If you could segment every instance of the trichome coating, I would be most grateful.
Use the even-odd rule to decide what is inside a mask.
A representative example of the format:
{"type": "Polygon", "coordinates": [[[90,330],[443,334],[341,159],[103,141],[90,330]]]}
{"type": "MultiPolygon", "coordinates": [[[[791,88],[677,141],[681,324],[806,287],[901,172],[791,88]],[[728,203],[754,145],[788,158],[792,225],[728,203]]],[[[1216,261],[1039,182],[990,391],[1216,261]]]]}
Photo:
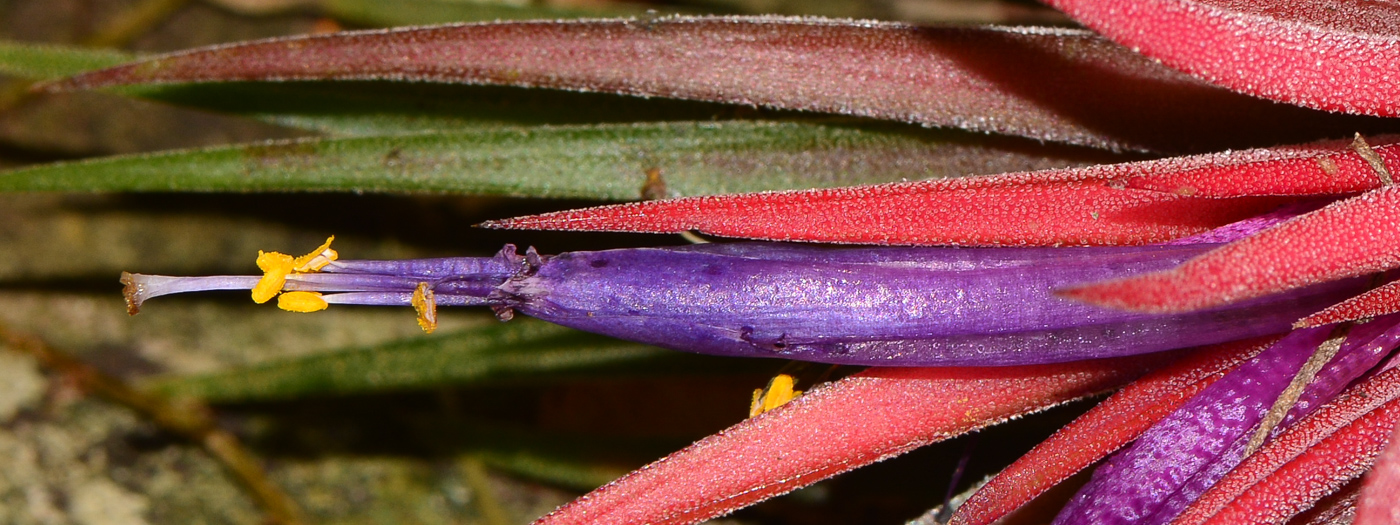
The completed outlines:
{"type": "Polygon", "coordinates": [[[1020,365],[1138,354],[1286,332],[1295,320],[1365,289],[1364,279],[1340,281],[1213,309],[1170,315],[1124,312],[1077,303],[1054,295],[1058,288],[1170,268],[1219,245],[1210,243],[1124,247],[1014,248],[894,247],[839,249],[777,243],[710,244],[668,248],[641,248],[540,255],[530,248],[522,255],[510,244],[494,256],[385,261],[340,259],[328,243],[300,259],[269,251],[258,256],[263,276],[175,277],[124,273],[129,310],[134,314],[146,299],[173,293],[222,289],[251,289],[258,303],[277,297],[281,308],[310,313],[332,304],[413,305],[425,331],[435,328],[437,306],[477,305],[491,307],[502,321],[518,312],[564,326],[683,351],[717,355],[771,357],[840,364],[910,366],[1020,365]]]}

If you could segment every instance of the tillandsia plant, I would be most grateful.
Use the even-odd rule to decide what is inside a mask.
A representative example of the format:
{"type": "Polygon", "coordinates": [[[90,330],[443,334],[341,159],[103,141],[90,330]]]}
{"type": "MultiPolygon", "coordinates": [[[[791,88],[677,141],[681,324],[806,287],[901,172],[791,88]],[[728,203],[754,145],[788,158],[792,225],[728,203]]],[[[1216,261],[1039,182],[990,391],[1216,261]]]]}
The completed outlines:
{"type": "MultiPolygon", "coordinates": [[[[486,306],[502,321],[520,313],[571,328],[688,352],[870,367],[796,396],[787,374],[752,396],[752,417],[565,504],[535,523],[695,523],[914,449],[1094,394],[1115,392],[951,506],[918,519],[982,525],[1044,509],[1035,501],[1059,486],[1073,495],[1053,506],[1054,523],[1393,523],[1400,519],[1400,498],[1389,497],[1400,470],[1400,289],[1389,272],[1400,268],[1400,198],[1390,168],[1399,164],[1400,69],[1400,7],[1342,0],[1279,5],[1264,2],[1055,0],[1049,3],[1088,28],[940,27],[809,18],[709,17],[503,22],[344,33],[254,41],[158,56],[37,85],[42,92],[121,87],[147,97],[181,99],[158,85],[270,81],[406,80],[591,91],[845,115],[1016,136],[1052,143],[1039,160],[997,140],[931,145],[861,120],[850,128],[785,112],[762,124],[747,120],[471,130],[452,136],[478,148],[446,155],[444,135],[379,135],[163,154],[164,170],[153,170],[150,156],[43,166],[4,174],[0,186],[32,190],[430,190],[618,199],[628,190],[648,200],[486,221],[483,228],[704,234],[764,241],[541,253],[508,245],[493,256],[343,260],[329,241],[302,257],[261,251],[255,261],[262,274],[185,277],[124,273],[127,308],[133,314],[154,296],[233,289],[298,313],[347,304],[412,306],[424,331],[437,330],[442,306],[486,306]],[[839,176],[940,165],[982,161],[980,175],[840,187],[839,176]],[[618,179],[609,161],[645,156],[644,178],[618,179]],[[326,166],[313,160],[340,147],[350,151],[326,166]],[[734,194],[748,180],[770,191],[734,194]],[[512,168],[554,176],[513,179],[512,168]],[[717,173],[734,186],[696,181],[717,173]],[[525,159],[547,151],[548,168],[525,159]]],[[[406,124],[309,111],[277,118],[341,130],[406,124]]]]}

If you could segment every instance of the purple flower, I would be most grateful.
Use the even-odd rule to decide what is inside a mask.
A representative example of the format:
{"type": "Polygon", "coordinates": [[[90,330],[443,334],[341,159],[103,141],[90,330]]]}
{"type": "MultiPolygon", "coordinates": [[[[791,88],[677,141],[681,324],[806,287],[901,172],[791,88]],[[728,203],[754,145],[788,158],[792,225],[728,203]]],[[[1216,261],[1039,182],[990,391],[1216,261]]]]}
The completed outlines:
{"type": "Polygon", "coordinates": [[[259,303],[277,296],[281,308],[309,313],[334,304],[414,306],[424,329],[433,330],[437,306],[486,305],[505,321],[516,311],[561,325],[679,350],[718,355],[781,358],[829,363],[895,366],[994,366],[1060,362],[1154,352],[1285,332],[1293,321],[1364,289],[1361,280],[1341,281],[1210,310],[1168,315],[1127,312],[1086,305],[1055,296],[1054,289],[1169,268],[1218,245],[1205,243],[1132,247],[1018,248],[883,247],[838,249],[773,243],[710,244],[670,248],[636,248],[542,256],[532,249],[521,255],[510,245],[493,257],[375,261],[337,260],[329,242],[301,259],[275,253],[259,254],[264,276],[176,277],[124,274],[128,304],[134,313],[146,299],[172,293],[219,289],[250,289],[259,303]]]}
{"type": "MultiPolygon", "coordinates": [[[[311,313],[335,304],[412,306],[423,329],[433,331],[438,306],[487,306],[503,321],[518,312],[565,326],[685,351],[728,356],[771,357],[831,363],[886,366],[995,366],[1014,367],[1136,355],[1289,332],[1294,321],[1374,286],[1369,278],[1340,280],[1210,309],[1170,314],[1131,312],[1088,305],[1063,298],[1056,291],[1071,286],[1166,269],[1310,208],[1304,207],[1250,220],[1172,244],[1130,247],[1017,248],[898,247],[832,248],[776,243],[737,243],[577,252],[548,256],[508,245],[494,256],[383,261],[339,259],[329,242],[301,257],[262,251],[256,260],[263,276],[175,277],[124,273],[125,292],[132,314],[154,296],[205,290],[247,289],[258,303],[276,298],[282,309],[311,313]]],[[[1329,400],[1377,365],[1400,341],[1400,316],[1390,316],[1349,328],[1324,327],[1296,331],[1229,374],[1148,430],[1139,440],[1110,459],[1059,516],[1057,523],[1169,522],[1244,458],[1248,449],[1329,400]],[[1318,347],[1332,344],[1336,357],[1305,366],[1318,347]],[[1305,381],[1289,388],[1295,376],[1305,381]]],[[[788,396],[754,401],[759,413],[785,403],[788,396]]]]}

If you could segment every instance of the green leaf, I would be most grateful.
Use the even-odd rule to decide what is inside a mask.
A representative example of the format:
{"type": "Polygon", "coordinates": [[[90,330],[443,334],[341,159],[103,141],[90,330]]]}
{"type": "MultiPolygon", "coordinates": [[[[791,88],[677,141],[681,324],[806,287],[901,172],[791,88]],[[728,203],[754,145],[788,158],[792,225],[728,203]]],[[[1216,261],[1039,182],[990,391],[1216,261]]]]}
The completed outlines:
{"type": "Polygon", "coordinates": [[[690,439],[674,438],[584,434],[569,432],[541,432],[537,430],[513,427],[485,420],[467,419],[421,428],[409,429],[419,435],[425,432],[454,436],[450,445],[468,451],[469,456],[491,467],[517,475],[575,489],[590,490],[605,484],[642,465],[689,443],[690,439]]]}
{"type": "Polygon", "coordinates": [[[1106,154],[1071,148],[1050,148],[1038,151],[1017,140],[989,140],[985,137],[896,126],[866,128],[793,122],[729,121],[523,128],[338,139],[312,139],[107,158],[37,166],[0,173],[0,191],[288,191],[451,192],[464,194],[629,200],[644,194],[689,195],[860,184],[906,179],[925,179],[1078,164],[1106,154]],[[648,180],[650,170],[658,170],[656,180],[648,180]]]}
{"type": "Polygon", "coordinates": [[[373,347],[263,363],[244,368],[208,374],[154,379],[148,386],[156,392],[178,397],[194,397],[217,402],[296,398],[300,396],[338,394],[530,380],[588,375],[594,378],[606,372],[620,373],[644,370],[654,373],[658,369],[701,371],[707,366],[734,366],[730,360],[714,360],[578,332],[532,319],[521,319],[508,323],[487,325],[451,334],[407,339],[373,347]]]}
{"type": "Polygon", "coordinates": [[[101,50],[5,41],[0,41],[0,74],[15,76],[35,80],[41,80],[61,78],[85,71],[113,66],[136,59],[137,55],[129,53],[105,49],[101,50]]]}
{"type": "Polygon", "coordinates": [[[377,81],[336,82],[222,83],[218,84],[137,86],[114,89],[123,94],[172,104],[241,115],[276,124],[317,131],[334,136],[357,136],[498,128],[510,125],[579,124],[730,119],[757,113],[754,109],[731,105],[657,98],[653,99],[606,94],[494,86],[479,86],[377,81]]]}
{"type": "MultiPolygon", "coordinates": [[[[579,490],[592,490],[626,474],[629,469],[588,460],[580,454],[576,455],[563,455],[537,451],[521,447],[510,450],[495,450],[489,449],[476,453],[476,457],[488,466],[519,476],[579,490]]],[[[632,469],[641,465],[631,465],[632,469]]]]}

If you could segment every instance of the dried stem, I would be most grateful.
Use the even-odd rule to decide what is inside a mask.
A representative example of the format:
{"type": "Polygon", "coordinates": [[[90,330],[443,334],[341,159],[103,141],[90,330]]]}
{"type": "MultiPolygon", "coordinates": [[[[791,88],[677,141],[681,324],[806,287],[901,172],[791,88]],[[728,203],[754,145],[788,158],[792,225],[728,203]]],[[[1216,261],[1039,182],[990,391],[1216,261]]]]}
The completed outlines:
{"type": "Polygon", "coordinates": [[[1365,140],[1360,133],[1356,133],[1351,146],[1371,167],[1384,187],[1395,184],[1393,178],[1387,166],[1384,161],[1365,140]]]}
{"type": "Polygon", "coordinates": [[[110,20],[83,40],[81,44],[90,47],[121,47],[144,34],[165,21],[172,15],[187,4],[189,0],[144,0],[110,20]]]}
{"type": "Polygon", "coordinates": [[[485,466],[479,458],[469,456],[460,460],[460,464],[467,482],[473,491],[478,509],[487,525],[507,525],[513,522],[494,494],[485,466]]]}
{"type": "Polygon", "coordinates": [[[1334,328],[1329,336],[1309,357],[1294,377],[1288,386],[1279,396],[1259,424],[1247,445],[1245,456],[1251,455],[1261,447],[1273,431],[1296,404],[1308,384],[1312,382],[1318,372],[1336,356],[1354,324],[1349,322],[1341,324],[1334,328]]]}

